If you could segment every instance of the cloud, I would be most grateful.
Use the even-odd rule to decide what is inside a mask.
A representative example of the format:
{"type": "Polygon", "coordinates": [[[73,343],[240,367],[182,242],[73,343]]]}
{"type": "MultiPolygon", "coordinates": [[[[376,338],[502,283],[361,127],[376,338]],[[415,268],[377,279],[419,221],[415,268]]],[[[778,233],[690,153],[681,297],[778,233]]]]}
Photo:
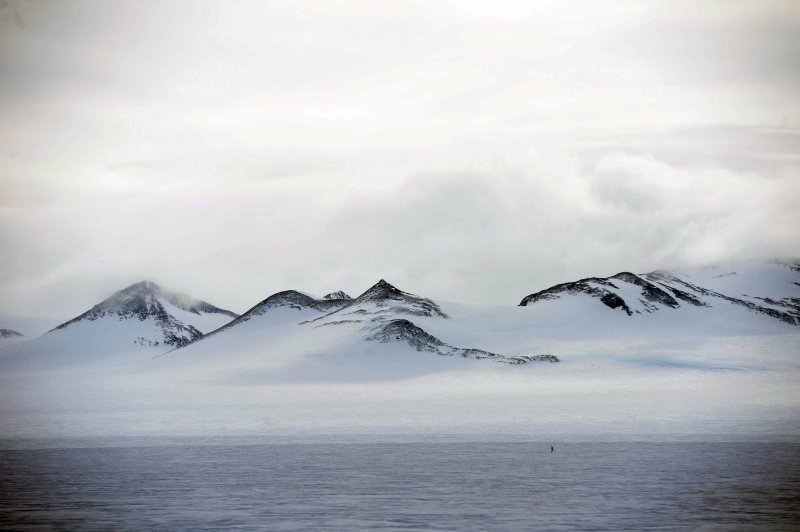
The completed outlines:
{"type": "MultiPolygon", "coordinates": [[[[792,177],[771,177],[717,167],[675,166],[648,155],[615,152],[602,157],[593,168],[565,167],[551,181],[529,169],[487,171],[464,174],[418,175],[389,193],[376,194],[348,204],[321,239],[324,250],[333,245],[349,251],[364,285],[363,272],[389,276],[399,283],[441,297],[471,301],[514,302],[528,291],[580,276],[610,274],[622,269],[647,270],[671,266],[779,255],[800,245],[800,234],[794,227],[800,218],[793,207],[800,195],[792,177]]],[[[342,272],[342,283],[355,284],[355,276],[344,264],[332,270],[342,272]]]]}
{"type": "Polygon", "coordinates": [[[711,3],[713,16],[705,17],[690,17],[677,15],[649,21],[619,36],[618,47],[621,52],[638,57],[657,68],[661,68],[670,82],[694,86],[698,83],[727,85],[736,84],[757,84],[773,89],[778,87],[787,92],[786,96],[800,88],[800,60],[796,52],[800,44],[800,12],[794,2],[767,2],[757,8],[740,4],[738,10],[729,9],[729,5],[711,3]],[[728,8],[726,13],[717,11],[719,7],[728,8]]]}
{"type": "Polygon", "coordinates": [[[488,14],[472,2],[406,2],[394,5],[336,2],[173,3],[156,8],[145,2],[7,3],[0,13],[0,106],[0,240],[8,254],[0,263],[1,311],[69,317],[124,284],[149,278],[225,307],[243,310],[274,291],[293,287],[323,294],[338,288],[354,294],[382,277],[430,297],[513,304],[532,290],[577,277],[727,258],[797,254],[798,146],[794,47],[797,18],[787,2],[666,6],[659,2],[587,2],[579,4],[501,2],[488,14]],[[24,29],[14,21],[14,9],[24,18],[24,29]]]}

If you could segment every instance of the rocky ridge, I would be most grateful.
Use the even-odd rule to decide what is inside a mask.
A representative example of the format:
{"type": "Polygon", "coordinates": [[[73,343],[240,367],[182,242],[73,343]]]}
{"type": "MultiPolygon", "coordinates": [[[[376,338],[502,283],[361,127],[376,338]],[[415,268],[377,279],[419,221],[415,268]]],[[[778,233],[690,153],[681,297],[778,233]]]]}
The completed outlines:
{"type": "Polygon", "coordinates": [[[425,351],[444,356],[457,356],[474,359],[489,359],[504,363],[519,364],[537,361],[559,362],[558,358],[552,355],[537,355],[505,356],[480,349],[456,347],[449,345],[428,333],[408,319],[399,316],[449,318],[436,303],[429,299],[405,292],[382,279],[351,302],[332,312],[305,323],[315,323],[317,327],[346,324],[361,323],[366,341],[377,341],[384,343],[399,341],[405,342],[418,351],[425,351]]]}
{"type": "Polygon", "coordinates": [[[162,344],[167,346],[180,347],[204,335],[198,328],[179,319],[171,314],[167,307],[169,305],[186,312],[200,316],[204,314],[215,314],[223,317],[234,318],[238,315],[226,309],[221,309],[204,301],[182,294],[170,293],[151,281],[141,281],[119,291],[82,314],[56,327],[52,331],[65,329],[79,322],[105,319],[130,320],[144,321],[152,318],[161,330],[162,338],[157,339],[138,337],[133,340],[136,344],[153,346],[162,344]]]}
{"type": "Polygon", "coordinates": [[[449,345],[436,338],[406,319],[398,319],[390,321],[379,328],[365,339],[387,343],[395,341],[404,341],[417,350],[429,352],[444,356],[460,356],[464,358],[479,359],[490,359],[498,362],[510,364],[522,364],[543,361],[553,363],[561,362],[557,357],[550,354],[505,356],[480,349],[472,348],[460,348],[449,345]]]}
{"type": "MultiPolygon", "coordinates": [[[[777,298],[726,294],[718,290],[703,287],[672,272],[658,270],[652,272],[638,275],[630,272],[622,272],[606,278],[598,277],[585,278],[574,282],[562,283],[529,295],[522,299],[518,306],[528,306],[541,301],[552,300],[573,295],[584,294],[597,299],[608,308],[621,310],[630,317],[638,314],[653,313],[670,309],[675,310],[685,306],[709,308],[717,304],[727,303],[743,307],[753,312],[760,313],[793,325],[800,325],[800,298],[794,297],[777,298]]],[[[781,264],[794,271],[800,271],[800,267],[794,263],[781,264]]],[[[735,276],[736,272],[728,272],[715,277],[735,276]]]]}

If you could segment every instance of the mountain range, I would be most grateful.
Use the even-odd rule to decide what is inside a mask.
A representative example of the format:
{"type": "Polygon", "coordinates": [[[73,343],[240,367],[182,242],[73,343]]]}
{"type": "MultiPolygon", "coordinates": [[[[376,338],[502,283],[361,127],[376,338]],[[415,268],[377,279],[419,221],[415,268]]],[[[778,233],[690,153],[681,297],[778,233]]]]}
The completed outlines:
{"type": "Polygon", "coordinates": [[[154,356],[162,364],[224,360],[232,365],[273,371],[273,377],[286,376],[285,368],[300,361],[340,372],[349,365],[352,357],[392,356],[391,364],[397,364],[412,351],[426,356],[439,355],[441,360],[490,361],[511,364],[560,361],[580,340],[600,342],[613,338],[729,332],[794,332],[800,324],[800,264],[793,262],[775,262],[633,274],[625,271],[608,277],[591,277],[556,285],[525,296],[517,306],[495,307],[439,302],[403,291],[382,279],[353,299],[340,289],[318,298],[296,290],[276,292],[240,315],[187,295],[170,292],[147,280],[129,286],[41,336],[0,347],[0,371],[127,365],[151,362],[154,356]]]}

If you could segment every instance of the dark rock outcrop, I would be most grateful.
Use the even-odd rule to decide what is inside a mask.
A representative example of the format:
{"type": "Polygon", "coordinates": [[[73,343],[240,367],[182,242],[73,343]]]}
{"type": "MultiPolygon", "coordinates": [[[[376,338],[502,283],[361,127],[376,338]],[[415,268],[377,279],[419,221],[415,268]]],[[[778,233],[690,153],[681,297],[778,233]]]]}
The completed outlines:
{"type": "Polygon", "coordinates": [[[202,332],[192,325],[184,323],[170,314],[163,305],[162,300],[167,302],[182,310],[196,314],[205,313],[217,313],[234,319],[238,314],[214,306],[206,302],[181,294],[167,292],[153,282],[142,281],[117,292],[86,312],[58,326],[54,330],[63,329],[82,321],[93,321],[103,318],[115,318],[119,320],[136,320],[143,321],[150,318],[154,319],[162,331],[163,339],[154,342],[176,347],[186,345],[202,336],[202,332]]]}
{"type": "Polygon", "coordinates": [[[354,307],[363,305],[367,303],[372,303],[381,308],[386,308],[392,312],[421,316],[436,316],[447,318],[447,316],[436,303],[429,299],[401,291],[386,281],[382,279],[355,299],[346,307],[354,307]]]}
{"type": "MultiPolygon", "coordinates": [[[[717,299],[745,307],[752,311],[764,314],[791,324],[800,325],[800,309],[795,297],[776,299],[752,297],[745,299],[734,297],[690,283],[669,272],[659,270],[645,274],[638,275],[628,272],[622,272],[607,278],[592,277],[569,283],[562,283],[527,296],[520,302],[520,306],[526,306],[540,301],[557,299],[567,295],[585,294],[597,299],[611,309],[620,309],[630,316],[643,312],[652,313],[666,308],[677,309],[684,305],[699,307],[711,307],[710,301],[717,299]],[[625,300],[621,294],[622,283],[639,287],[638,298],[625,300]],[[759,304],[751,299],[762,301],[768,305],[759,304]]],[[[796,263],[779,263],[793,270],[796,263]]],[[[631,293],[628,289],[626,297],[631,293]]],[[[736,275],[732,273],[724,275],[736,275]]]]}
{"type": "Polygon", "coordinates": [[[385,343],[397,341],[402,341],[419,351],[431,352],[444,356],[458,356],[473,359],[491,359],[499,362],[511,364],[522,364],[540,361],[559,362],[558,358],[553,355],[529,355],[505,356],[480,349],[472,348],[462,348],[451,346],[428,333],[407,319],[396,319],[388,322],[365,339],[385,343]]]}
{"type": "Polygon", "coordinates": [[[331,292],[323,297],[323,299],[328,300],[350,300],[353,298],[347,294],[343,291],[339,291],[331,292]]]}

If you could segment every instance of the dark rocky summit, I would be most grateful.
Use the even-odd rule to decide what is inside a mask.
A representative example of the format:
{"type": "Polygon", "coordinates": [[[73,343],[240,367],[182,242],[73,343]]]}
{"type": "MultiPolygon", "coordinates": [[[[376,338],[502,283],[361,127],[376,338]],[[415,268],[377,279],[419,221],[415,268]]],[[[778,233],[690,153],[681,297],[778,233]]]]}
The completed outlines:
{"type": "Polygon", "coordinates": [[[322,299],[316,299],[299,291],[289,290],[276,293],[262,301],[233,321],[218,329],[207,334],[203,338],[231,329],[242,323],[280,308],[300,311],[308,309],[321,313],[318,317],[298,322],[297,326],[322,327],[357,326],[365,340],[384,342],[402,341],[419,351],[425,351],[447,356],[457,356],[476,359],[490,359],[505,363],[518,364],[545,360],[551,362],[558,362],[557,358],[550,355],[535,355],[505,356],[475,348],[461,348],[448,345],[425,331],[405,317],[448,318],[438,305],[429,299],[405,292],[382,279],[354,299],[341,291],[328,294],[322,299]]]}
{"type": "Polygon", "coordinates": [[[328,294],[323,297],[323,299],[328,300],[349,300],[353,298],[341,290],[340,291],[336,291],[328,294]]]}
{"type": "Polygon", "coordinates": [[[257,316],[262,316],[275,309],[285,308],[300,311],[307,309],[311,309],[321,312],[327,312],[334,311],[350,303],[353,300],[342,291],[330,293],[322,299],[316,299],[302,292],[295,290],[285,290],[271,295],[254,306],[240,316],[223,326],[206,334],[205,337],[230,329],[257,316]]]}
{"type": "Polygon", "coordinates": [[[436,316],[445,318],[449,317],[431,300],[402,291],[382,279],[342,309],[343,310],[359,307],[364,308],[368,303],[372,303],[382,311],[419,316],[436,316]]]}
{"type": "Polygon", "coordinates": [[[163,304],[166,302],[184,311],[199,315],[203,313],[215,313],[234,318],[237,314],[183,294],[169,293],[151,281],[142,281],[117,292],[86,312],[58,326],[54,330],[64,329],[76,323],[84,321],[94,321],[104,318],[123,320],[136,320],[143,321],[152,317],[160,327],[164,338],[160,340],[147,340],[148,344],[139,339],[134,342],[144,345],[157,345],[161,342],[165,345],[179,347],[201,337],[203,333],[193,326],[185,323],[170,314],[163,304]]]}
{"type": "Polygon", "coordinates": [[[21,333],[17,331],[9,329],[1,328],[0,329],[0,337],[3,338],[11,338],[22,337],[25,336],[21,333]]]}

